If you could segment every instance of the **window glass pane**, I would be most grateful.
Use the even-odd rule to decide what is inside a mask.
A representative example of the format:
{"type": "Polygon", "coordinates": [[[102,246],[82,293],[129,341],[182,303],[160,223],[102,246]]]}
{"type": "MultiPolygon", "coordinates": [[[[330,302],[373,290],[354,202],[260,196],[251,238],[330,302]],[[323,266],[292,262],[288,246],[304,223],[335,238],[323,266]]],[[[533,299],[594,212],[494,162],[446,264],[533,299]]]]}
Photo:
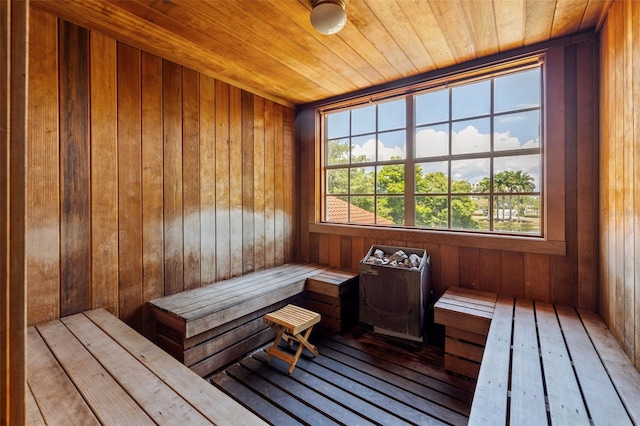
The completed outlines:
{"type": "Polygon", "coordinates": [[[475,197],[469,196],[451,196],[451,208],[452,228],[465,229],[478,229],[478,224],[474,218],[474,214],[478,209],[478,205],[475,200],[475,197]]]}
{"type": "Polygon", "coordinates": [[[326,196],[326,212],[325,216],[327,221],[339,223],[348,223],[348,205],[346,196],[326,196]]]}
{"type": "Polygon", "coordinates": [[[381,133],[379,133],[378,160],[380,161],[384,161],[396,159],[404,159],[406,155],[406,133],[405,129],[400,131],[396,131],[381,133]]]}
{"type": "Polygon", "coordinates": [[[375,133],[370,135],[359,136],[351,138],[351,160],[353,163],[370,162],[375,161],[376,155],[376,142],[375,133]]]}
{"type": "Polygon", "coordinates": [[[478,230],[490,230],[489,212],[489,196],[473,196],[472,198],[476,205],[476,210],[473,212],[472,217],[476,224],[478,230]]]}
{"type": "Polygon", "coordinates": [[[352,168],[350,171],[350,194],[374,194],[375,190],[375,172],[373,167],[361,168],[352,168]]]}
{"type": "Polygon", "coordinates": [[[416,196],[416,219],[415,217],[416,226],[422,227],[439,228],[448,228],[448,198],[445,196],[416,196]]]}
{"type": "Polygon", "coordinates": [[[496,116],[494,119],[494,151],[508,150],[535,148],[539,148],[540,144],[540,115],[539,110],[496,116]]]}
{"type": "Polygon", "coordinates": [[[353,223],[372,224],[376,223],[375,213],[374,212],[374,196],[355,196],[350,198],[351,202],[350,209],[349,221],[353,223]]]}
{"type": "Polygon", "coordinates": [[[405,128],[406,126],[406,107],[405,98],[398,99],[399,100],[378,104],[378,130],[382,131],[394,129],[405,128]]]}
{"type": "Polygon", "coordinates": [[[404,196],[379,196],[377,199],[377,208],[378,216],[385,219],[390,220],[393,224],[400,225],[404,224],[404,196]]]}
{"type": "Polygon", "coordinates": [[[425,158],[430,157],[445,156],[449,154],[449,124],[441,124],[432,126],[422,127],[417,129],[415,139],[416,149],[415,158],[425,158]]]}
{"type": "Polygon", "coordinates": [[[452,186],[451,191],[455,193],[485,192],[489,191],[490,158],[479,158],[477,159],[458,160],[451,162],[451,174],[452,186]]]}
{"type": "Polygon", "coordinates": [[[494,229],[501,232],[518,233],[529,233],[540,234],[539,197],[535,197],[515,195],[503,195],[494,197],[494,204],[496,207],[493,212],[494,218],[494,229]]]}
{"type": "Polygon", "coordinates": [[[327,170],[326,174],[327,178],[327,188],[326,190],[327,194],[348,194],[348,179],[347,181],[348,173],[348,169],[337,169],[327,170]]]}
{"type": "Polygon", "coordinates": [[[377,192],[383,194],[403,194],[405,185],[405,170],[404,165],[387,165],[377,168],[377,192]]]}
{"type": "Polygon", "coordinates": [[[538,153],[532,155],[512,156],[495,158],[494,163],[494,192],[534,192],[539,191],[540,173],[540,157],[538,153]]]}
{"type": "Polygon", "coordinates": [[[452,128],[452,155],[461,154],[486,152],[490,152],[490,118],[484,118],[453,123],[452,128]]]}
{"type": "Polygon", "coordinates": [[[449,119],[449,89],[442,89],[440,90],[420,94],[415,97],[415,107],[416,125],[420,125],[445,121],[449,119]]]}
{"type": "Polygon", "coordinates": [[[376,131],[376,110],[375,105],[371,105],[366,107],[354,109],[352,112],[351,134],[355,135],[367,133],[372,133],[376,131]]]}
{"type": "Polygon", "coordinates": [[[491,91],[491,84],[490,80],[487,80],[479,82],[458,86],[452,88],[452,119],[457,119],[489,114],[490,113],[491,91]]]}
{"type": "Polygon", "coordinates": [[[540,67],[444,88],[440,87],[405,95],[379,103],[366,103],[348,110],[323,115],[325,152],[324,164],[326,209],[323,219],[337,223],[415,226],[423,228],[541,235],[542,160],[541,72],[540,67]],[[406,102],[413,102],[414,117],[407,121],[406,102]],[[412,152],[406,153],[409,137],[414,143],[412,152]],[[415,217],[404,219],[408,210],[415,211],[415,217]],[[415,194],[407,199],[405,190],[415,194]],[[413,176],[405,174],[410,168],[413,176]]]}
{"type": "Polygon", "coordinates": [[[540,67],[495,78],[494,85],[494,112],[500,112],[540,106],[540,67]]]}
{"type": "Polygon", "coordinates": [[[326,123],[327,139],[335,139],[340,137],[349,136],[349,123],[350,111],[343,111],[341,112],[332,113],[326,115],[326,123]]]}
{"type": "Polygon", "coordinates": [[[349,161],[349,138],[342,139],[330,140],[327,143],[327,165],[343,164],[347,164],[349,161]]]}
{"type": "Polygon", "coordinates": [[[426,194],[433,193],[446,193],[448,190],[448,162],[444,161],[442,162],[420,163],[415,165],[416,177],[416,193],[426,194]]]}

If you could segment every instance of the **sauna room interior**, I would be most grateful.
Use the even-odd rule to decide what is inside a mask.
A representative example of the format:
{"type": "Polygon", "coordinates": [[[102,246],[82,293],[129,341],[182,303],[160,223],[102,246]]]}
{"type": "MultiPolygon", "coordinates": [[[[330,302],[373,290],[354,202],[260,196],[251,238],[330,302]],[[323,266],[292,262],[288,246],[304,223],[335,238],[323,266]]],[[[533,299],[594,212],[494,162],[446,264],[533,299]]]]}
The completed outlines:
{"type": "Polygon", "coordinates": [[[0,3],[2,28],[0,213],[2,254],[0,265],[2,419],[24,422],[27,367],[27,328],[101,307],[142,335],[152,336],[156,322],[147,302],[298,261],[360,274],[364,257],[374,245],[423,250],[429,257],[430,285],[425,298],[425,344],[433,329],[433,304],[449,289],[460,288],[597,314],[631,365],[640,370],[640,116],[635,109],[640,103],[640,2],[629,0],[446,0],[351,0],[327,2],[345,6],[346,21],[339,33],[324,35],[310,24],[313,0],[139,0],[10,0],[0,3]],[[526,176],[523,184],[500,186],[498,175],[516,171],[512,159],[526,176]],[[510,120],[524,120],[535,133],[525,144],[510,120]],[[491,148],[463,147],[464,133],[474,132],[491,148]],[[488,110],[463,121],[459,112],[480,103],[483,98],[488,110]],[[442,146],[426,139],[429,134],[448,137],[442,146]],[[500,112],[501,101],[515,112],[500,112]],[[508,80],[513,74],[530,80],[508,80]],[[484,169],[471,177],[480,162],[484,169]]]}

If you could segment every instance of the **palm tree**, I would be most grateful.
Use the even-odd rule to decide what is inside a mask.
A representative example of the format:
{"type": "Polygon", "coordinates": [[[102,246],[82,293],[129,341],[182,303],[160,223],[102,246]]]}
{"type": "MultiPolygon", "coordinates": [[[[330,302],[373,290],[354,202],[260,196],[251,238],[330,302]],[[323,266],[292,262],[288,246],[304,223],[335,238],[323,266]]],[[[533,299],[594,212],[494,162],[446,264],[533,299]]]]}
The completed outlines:
{"type": "MultiPolygon", "coordinates": [[[[493,183],[493,189],[494,193],[505,192],[507,188],[508,180],[508,172],[504,171],[494,174],[493,183]]],[[[500,204],[499,199],[500,201],[500,196],[496,196],[497,203],[496,204],[496,219],[500,218],[499,212],[500,204]]],[[[503,207],[503,218],[504,220],[504,205],[503,207]]]]}
{"type": "MultiPolygon", "coordinates": [[[[516,191],[521,193],[526,192],[532,192],[535,188],[534,178],[527,173],[522,171],[523,170],[519,170],[513,173],[513,178],[515,185],[516,191]]],[[[520,209],[521,197],[519,194],[517,197],[517,202],[518,222],[520,222],[520,209]]]]}

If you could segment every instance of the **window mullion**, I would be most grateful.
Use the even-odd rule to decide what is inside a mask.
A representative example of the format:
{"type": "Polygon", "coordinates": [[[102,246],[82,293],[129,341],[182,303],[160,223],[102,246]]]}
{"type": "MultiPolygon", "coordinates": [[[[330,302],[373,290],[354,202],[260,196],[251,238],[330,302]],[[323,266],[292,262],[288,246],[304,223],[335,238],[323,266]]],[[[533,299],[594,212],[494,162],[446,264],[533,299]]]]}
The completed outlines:
{"type": "Polygon", "coordinates": [[[415,162],[414,158],[415,148],[415,117],[413,95],[409,95],[405,98],[406,110],[406,142],[405,165],[405,178],[404,199],[405,213],[404,211],[405,225],[411,226],[415,226],[415,190],[416,186],[415,179],[415,162]]]}

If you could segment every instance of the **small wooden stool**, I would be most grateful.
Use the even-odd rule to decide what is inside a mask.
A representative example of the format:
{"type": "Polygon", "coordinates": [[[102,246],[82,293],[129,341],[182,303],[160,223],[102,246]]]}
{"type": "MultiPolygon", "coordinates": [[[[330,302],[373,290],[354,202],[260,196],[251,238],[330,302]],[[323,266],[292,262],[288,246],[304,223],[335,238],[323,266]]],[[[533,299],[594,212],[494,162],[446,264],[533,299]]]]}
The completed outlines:
{"type": "Polygon", "coordinates": [[[314,356],[318,355],[317,348],[307,341],[314,325],[320,322],[321,314],[290,304],[278,310],[264,315],[264,321],[272,327],[277,333],[274,343],[266,349],[268,362],[272,355],[290,364],[288,372],[291,374],[305,346],[314,356]],[[291,345],[294,341],[300,344],[294,356],[279,349],[278,345],[281,339],[291,345]]]}

